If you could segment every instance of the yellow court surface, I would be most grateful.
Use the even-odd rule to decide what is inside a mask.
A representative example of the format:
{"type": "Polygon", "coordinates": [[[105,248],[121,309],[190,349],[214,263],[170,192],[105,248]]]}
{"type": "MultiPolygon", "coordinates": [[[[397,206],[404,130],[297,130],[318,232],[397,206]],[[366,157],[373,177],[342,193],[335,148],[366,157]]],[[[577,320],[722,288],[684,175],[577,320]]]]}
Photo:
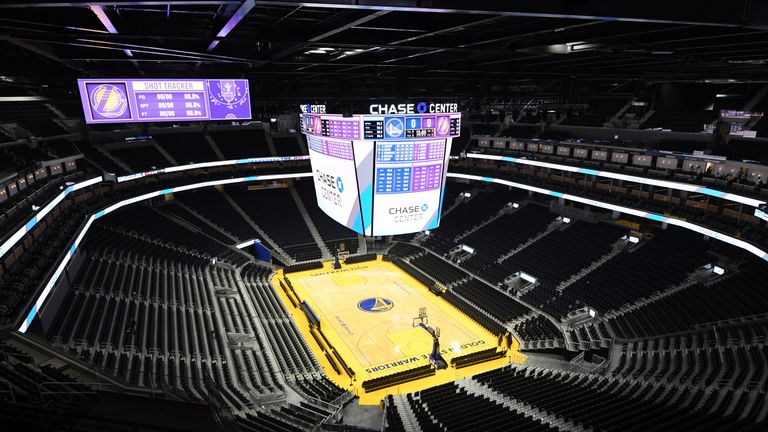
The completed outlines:
{"type": "Polygon", "coordinates": [[[449,364],[453,357],[498,347],[499,352],[507,348],[499,346],[498,335],[494,335],[447,302],[429,291],[425,286],[390,262],[382,261],[380,256],[377,260],[347,265],[335,271],[329,261],[323,268],[287,274],[289,285],[281,271],[274,276],[273,285],[293,317],[329,378],[341,386],[359,395],[361,403],[376,404],[387,394],[413,391],[496,368],[512,361],[522,363],[525,359],[516,340],[504,357],[460,369],[453,368],[437,371],[436,375],[382,390],[367,393],[360,387],[363,381],[430,364],[429,355],[432,350],[432,336],[424,328],[417,326],[420,308],[426,308],[429,326],[440,328],[441,354],[449,364]],[[302,300],[307,303],[319,320],[320,327],[312,329],[307,316],[301,307],[302,300]],[[339,356],[353,373],[354,379],[341,367],[330,364],[339,356]]]}

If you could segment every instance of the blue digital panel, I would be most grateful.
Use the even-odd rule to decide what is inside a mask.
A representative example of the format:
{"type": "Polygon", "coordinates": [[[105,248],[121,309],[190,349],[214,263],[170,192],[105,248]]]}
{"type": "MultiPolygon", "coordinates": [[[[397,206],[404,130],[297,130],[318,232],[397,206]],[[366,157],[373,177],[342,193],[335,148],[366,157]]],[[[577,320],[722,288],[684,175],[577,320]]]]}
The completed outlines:
{"type": "Polygon", "coordinates": [[[386,163],[409,162],[413,159],[414,147],[413,142],[408,142],[404,143],[381,143],[376,146],[376,163],[386,163]]]}
{"type": "Polygon", "coordinates": [[[385,167],[376,169],[376,193],[401,193],[410,191],[411,185],[411,167],[385,167]]]}
{"type": "Polygon", "coordinates": [[[409,129],[421,129],[422,122],[422,118],[420,117],[407,117],[406,120],[406,128],[409,129]]]}

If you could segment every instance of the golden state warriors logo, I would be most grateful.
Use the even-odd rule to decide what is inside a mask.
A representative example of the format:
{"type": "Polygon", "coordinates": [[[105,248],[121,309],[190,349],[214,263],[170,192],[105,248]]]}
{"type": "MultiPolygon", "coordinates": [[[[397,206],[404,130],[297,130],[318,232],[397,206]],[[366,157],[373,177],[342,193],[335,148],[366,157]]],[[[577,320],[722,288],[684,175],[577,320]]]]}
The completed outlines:
{"type": "Polygon", "coordinates": [[[381,297],[365,298],[358,303],[358,308],[363,311],[370,312],[385,312],[391,310],[395,304],[391,300],[381,297]]]}
{"type": "Polygon", "coordinates": [[[397,117],[386,117],[384,128],[385,132],[385,136],[388,138],[397,138],[402,136],[404,131],[404,119],[397,117]]]}
{"type": "Polygon", "coordinates": [[[98,117],[111,119],[122,118],[127,114],[128,102],[124,85],[120,84],[99,84],[91,89],[89,94],[92,110],[98,117]]]}

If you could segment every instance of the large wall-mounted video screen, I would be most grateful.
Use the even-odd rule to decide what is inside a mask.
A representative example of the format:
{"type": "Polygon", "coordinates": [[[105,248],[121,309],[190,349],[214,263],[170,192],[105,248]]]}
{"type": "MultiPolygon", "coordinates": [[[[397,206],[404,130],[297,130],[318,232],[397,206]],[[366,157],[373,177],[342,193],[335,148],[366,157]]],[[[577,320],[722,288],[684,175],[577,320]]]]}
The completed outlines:
{"type": "Polygon", "coordinates": [[[77,79],[86,124],[113,123],[227,120],[251,120],[251,108],[248,81],[240,79],[77,79]]]}

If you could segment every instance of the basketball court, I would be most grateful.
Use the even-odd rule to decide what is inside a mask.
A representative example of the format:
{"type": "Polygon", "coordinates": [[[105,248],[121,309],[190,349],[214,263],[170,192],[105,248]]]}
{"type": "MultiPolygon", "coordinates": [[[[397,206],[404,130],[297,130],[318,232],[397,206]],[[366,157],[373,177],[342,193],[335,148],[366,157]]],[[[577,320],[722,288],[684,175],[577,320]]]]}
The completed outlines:
{"type": "MultiPolygon", "coordinates": [[[[390,262],[382,261],[380,257],[374,261],[346,265],[335,271],[328,262],[320,269],[287,274],[293,288],[281,289],[280,280],[286,280],[280,271],[275,276],[274,285],[329,377],[343,387],[357,392],[363,401],[364,392],[359,388],[362,381],[387,375],[430,364],[429,360],[433,339],[428,331],[417,325],[421,307],[426,309],[429,326],[440,329],[441,353],[448,363],[454,357],[499,346],[498,337],[476,323],[450,304],[432,293],[422,284],[390,262]],[[354,380],[342,371],[335,370],[326,356],[329,349],[325,342],[336,350],[355,375],[354,380]],[[318,337],[317,329],[312,330],[307,316],[300,307],[301,301],[305,301],[319,319],[322,336],[318,337]]],[[[516,340],[506,357],[466,368],[440,370],[437,375],[398,386],[403,392],[436,384],[435,380],[447,382],[485,370],[496,368],[511,361],[523,363],[525,356],[519,353],[519,345],[516,340]]],[[[386,393],[400,393],[393,388],[371,393],[367,403],[376,403],[386,393]]]]}

